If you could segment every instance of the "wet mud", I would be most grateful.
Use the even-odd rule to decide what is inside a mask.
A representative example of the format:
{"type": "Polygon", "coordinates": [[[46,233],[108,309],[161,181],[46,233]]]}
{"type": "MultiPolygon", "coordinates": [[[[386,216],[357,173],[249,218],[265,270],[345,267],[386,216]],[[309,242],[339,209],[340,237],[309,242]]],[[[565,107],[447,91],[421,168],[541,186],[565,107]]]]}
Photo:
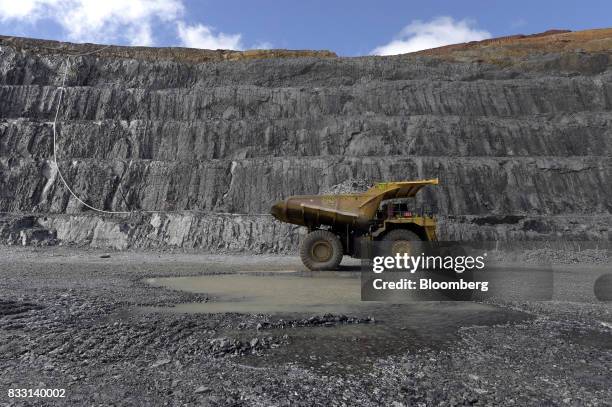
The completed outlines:
{"type": "MultiPolygon", "coordinates": [[[[259,327],[263,335],[287,336],[287,346],[279,347],[263,356],[247,358],[247,363],[257,366],[270,366],[290,362],[319,369],[362,369],[376,359],[422,349],[441,349],[451,345],[457,338],[458,330],[464,327],[509,324],[532,318],[530,314],[493,305],[470,302],[414,302],[399,304],[360,300],[361,281],[359,272],[296,272],[268,273],[243,271],[235,274],[208,275],[192,277],[156,278],[145,280],[149,285],[207,295],[207,301],[176,304],[171,307],[139,307],[136,312],[270,314],[270,322],[259,327]]],[[[227,334],[238,339],[243,336],[240,329],[227,334]]]]}

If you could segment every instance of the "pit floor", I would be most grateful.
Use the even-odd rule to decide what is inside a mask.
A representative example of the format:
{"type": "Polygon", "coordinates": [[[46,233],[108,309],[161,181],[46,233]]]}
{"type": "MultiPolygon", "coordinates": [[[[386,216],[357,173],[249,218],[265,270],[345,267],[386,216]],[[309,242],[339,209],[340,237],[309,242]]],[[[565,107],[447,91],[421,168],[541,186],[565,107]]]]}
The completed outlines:
{"type": "Polygon", "coordinates": [[[562,278],[555,280],[555,298],[551,301],[493,302],[436,302],[405,304],[361,304],[355,301],[355,268],[348,264],[341,273],[308,277],[296,257],[136,252],[108,253],[67,248],[24,248],[0,247],[0,405],[23,405],[23,400],[7,399],[7,388],[66,388],[67,397],[52,404],[93,405],[313,405],[443,405],[462,404],[503,405],[609,405],[612,401],[612,306],[588,296],[592,282],[610,266],[565,266],[556,268],[562,278]],[[219,351],[214,343],[254,343],[254,339],[269,344],[249,352],[219,351]],[[372,317],[375,322],[353,323],[315,323],[325,313],[356,319],[372,317]]]}

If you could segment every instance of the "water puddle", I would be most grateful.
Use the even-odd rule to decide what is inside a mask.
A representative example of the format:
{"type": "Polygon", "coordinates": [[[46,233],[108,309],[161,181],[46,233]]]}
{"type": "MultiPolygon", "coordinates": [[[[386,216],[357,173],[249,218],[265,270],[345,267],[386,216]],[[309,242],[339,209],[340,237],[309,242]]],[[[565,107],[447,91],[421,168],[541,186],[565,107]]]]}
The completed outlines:
{"type": "Polygon", "coordinates": [[[346,313],[367,305],[360,300],[360,274],[351,272],[328,272],[304,273],[292,272],[272,273],[242,272],[238,274],[211,275],[192,277],[164,278],[148,279],[147,283],[172,289],[208,295],[209,301],[205,303],[195,303],[179,304],[167,311],[176,312],[226,313],[230,312],[243,313],[287,314],[300,313],[346,313]]]}
{"type": "MultiPolygon", "coordinates": [[[[271,350],[262,356],[245,356],[242,362],[255,366],[274,366],[280,363],[296,363],[303,366],[330,371],[359,369],[379,358],[425,348],[441,348],[447,346],[457,339],[457,333],[460,328],[470,326],[483,326],[519,322],[530,318],[528,314],[484,304],[469,302],[418,302],[399,304],[360,301],[360,273],[346,272],[313,273],[246,273],[190,277],[149,279],[147,283],[176,290],[207,294],[211,300],[205,303],[180,304],[175,307],[164,308],[162,312],[215,313],[263,313],[272,315],[271,321],[298,319],[327,313],[342,314],[360,318],[373,317],[376,323],[348,324],[338,324],[330,327],[322,326],[265,329],[255,335],[290,336],[289,345],[271,350]]],[[[233,331],[226,334],[239,338],[254,332],[233,331]]]]}
{"type": "Polygon", "coordinates": [[[260,357],[247,357],[248,363],[257,366],[273,366],[277,363],[291,361],[300,365],[328,371],[359,371],[379,358],[402,354],[423,349],[443,349],[457,340],[459,328],[471,326],[486,326],[523,321],[530,318],[527,314],[486,305],[467,302],[422,302],[407,304],[376,304],[351,315],[364,316],[363,311],[367,311],[367,315],[375,318],[376,323],[372,324],[341,325],[331,328],[318,326],[306,329],[270,330],[270,334],[279,335],[287,332],[290,336],[290,346],[282,347],[260,357]]]}

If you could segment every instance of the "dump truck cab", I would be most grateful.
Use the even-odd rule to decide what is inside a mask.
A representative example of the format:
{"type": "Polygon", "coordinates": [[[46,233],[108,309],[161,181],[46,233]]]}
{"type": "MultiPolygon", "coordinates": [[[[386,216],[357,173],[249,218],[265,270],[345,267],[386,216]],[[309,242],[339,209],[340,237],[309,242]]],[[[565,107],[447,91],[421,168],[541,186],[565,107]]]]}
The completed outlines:
{"type": "Polygon", "coordinates": [[[393,203],[383,203],[377,214],[377,219],[380,221],[374,224],[378,226],[370,235],[373,240],[383,236],[388,232],[395,229],[406,229],[412,231],[419,236],[420,240],[425,241],[437,241],[436,229],[437,225],[433,209],[416,208],[409,203],[403,202],[397,202],[393,203]]]}
{"type": "Polygon", "coordinates": [[[270,213],[280,221],[306,227],[309,231],[300,244],[300,256],[304,264],[311,270],[337,269],[344,255],[360,258],[363,239],[370,240],[413,241],[417,240],[428,241],[436,240],[436,221],[434,211],[426,211],[422,208],[415,208],[414,197],[425,186],[439,184],[437,179],[426,180],[378,183],[362,193],[327,195],[310,195],[292,196],[273,205],[270,213]]]}

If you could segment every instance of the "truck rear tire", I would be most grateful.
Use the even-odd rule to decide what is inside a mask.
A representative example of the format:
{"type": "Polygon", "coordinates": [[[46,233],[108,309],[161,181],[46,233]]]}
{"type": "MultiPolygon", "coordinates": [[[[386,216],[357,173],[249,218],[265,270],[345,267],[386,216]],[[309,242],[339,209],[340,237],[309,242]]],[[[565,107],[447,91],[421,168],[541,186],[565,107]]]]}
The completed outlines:
{"type": "Polygon", "coordinates": [[[341,262],[343,255],[343,249],[342,244],[338,236],[329,231],[321,230],[316,230],[307,234],[300,245],[300,256],[303,263],[307,268],[313,271],[332,270],[337,269],[341,262]]]}
{"type": "Polygon", "coordinates": [[[415,233],[406,229],[396,229],[390,231],[383,236],[382,240],[386,242],[391,242],[389,248],[391,255],[402,254],[406,253],[410,255],[414,255],[421,252],[422,245],[419,243],[411,243],[414,242],[421,242],[420,237],[415,233]]]}

